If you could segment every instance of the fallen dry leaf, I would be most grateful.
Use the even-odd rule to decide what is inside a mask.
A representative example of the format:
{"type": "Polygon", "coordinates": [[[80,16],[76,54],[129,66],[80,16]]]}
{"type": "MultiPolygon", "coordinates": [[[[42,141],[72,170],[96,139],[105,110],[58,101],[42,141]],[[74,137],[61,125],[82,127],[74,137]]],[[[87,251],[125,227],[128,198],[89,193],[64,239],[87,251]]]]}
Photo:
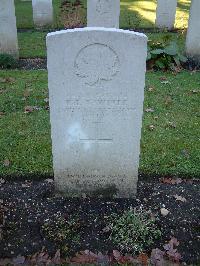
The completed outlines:
{"type": "Polygon", "coordinates": [[[171,84],[171,82],[170,82],[166,80],[167,81],[163,81],[160,83],[166,85],[167,84],[171,84]]]}
{"type": "Polygon", "coordinates": [[[150,113],[148,112],[153,113],[154,111],[154,109],[150,108],[145,109],[145,112],[147,112],[150,113]]]}
{"type": "Polygon", "coordinates": [[[5,159],[3,163],[3,166],[8,167],[10,166],[10,160],[6,159],[5,159]]]}
{"type": "Polygon", "coordinates": [[[89,264],[96,263],[97,259],[97,255],[87,250],[86,251],[82,251],[79,253],[77,253],[75,257],[71,259],[72,264],[73,263],[82,264],[89,264]]]}
{"type": "Polygon", "coordinates": [[[24,113],[32,113],[34,111],[38,111],[42,109],[41,107],[35,106],[26,106],[24,109],[24,113]]]}
{"type": "Polygon", "coordinates": [[[170,213],[169,212],[166,208],[161,208],[161,210],[160,210],[162,215],[165,217],[166,216],[170,213]]]}
{"type": "Polygon", "coordinates": [[[25,257],[20,255],[18,256],[17,257],[12,260],[14,261],[12,261],[14,265],[17,265],[24,264],[25,260],[25,257]]]}
{"type": "Polygon", "coordinates": [[[176,248],[179,246],[179,242],[175,237],[171,237],[171,239],[168,243],[163,246],[163,247],[165,251],[167,256],[169,257],[170,261],[177,263],[179,263],[181,259],[181,255],[180,254],[177,250],[176,248]]]}
{"type": "Polygon", "coordinates": [[[177,239],[178,238],[172,237],[171,238],[169,242],[170,244],[175,246],[178,247],[180,243],[177,239]]]}
{"type": "Polygon", "coordinates": [[[0,117],[4,116],[6,114],[4,112],[0,112],[0,117]]]}
{"type": "Polygon", "coordinates": [[[150,260],[152,264],[152,265],[159,266],[163,266],[164,264],[164,258],[165,252],[161,251],[160,249],[156,248],[157,249],[153,249],[151,253],[151,257],[150,260]]]}
{"type": "Polygon", "coordinates": [[[139,254],[139,256],[137,258],[139,261],[143,266],[147,266],[148,264],[149,259],[147,255],[148,254],[143,253],[139,254]]]}
{"type": "Polygon", "coordinates": [[[24,113],[32,113],[34,110],[33,106],[26,106],[24,109],[24,113]]]}
{"type": "Polygon", "coordinates": [[[13,259],[6,258],[4,259],[0,259],[0,265],[3,266],[9,265],[13,265],[12,260],[13,259]]]}
{"type": "Polygon", "coordinates": [[[176,128],[176,124],[173,122],[168,122],[168,126],[171,128],[176,128]]]}
{"type": "Polygon", "coordinates": [[[192,92],[191,90],[192,94],[196,94],[200,92],[200,90],[192,90],[192,92]]]}
{"type": "Polygon", "coordinates": [[[171,96],[167,96],[165,99],[165,105],[168,105],[172,103],[172,100],[171,96]]]}
{"type": "Polygon", "coordinates": [[[0,83],[6,83],[6,78],[0,78],[0,83]]]}
{"type": "Polygon", "coordinates": [[[48,103],[49,102],[49,98],[45,98],[44,101],[44,102],[48,103]]]}
{"type": "Polygon", "coordinates": [[[61,258],[60,250],[56,250],[58,251],[56,252],[54,257],[52,258],[51,262],[56,265],[60,265],[62,261],[61,258]]]}
{"type": "Polygon", "coordinates": [[[161,181],[162,183],[176,185],[174,184],[179,184],[183,182],[184,181],[180,178],[175,178],[177,179],[171,178],[162,178],[161,181]]]}
{"type": "Polygon", "coordinates": [[[23,94],[24,97],[27,98],[30,96],[30,90],[25,90],[23,94]]]}
{"type": "Polygon", "coordinates": [[[110,226],[107,226],[105,227],[101,230],[105,233],[110,232],[108,231],[112,231],[111,230],[110,226]]]}
{"type": "Polygon", "coordinates": [[[6,80],[6,82],[10,83],[14,83],[16,80],[15,78],[11,77],[7,77],[6,80]]]}
{"type": "Polygon", "coordinates": [[[150,131],[153,131],[156,127],[153,125],[149,125],[148,127],[150,131]]]}
{"type": "Polygon", "coordinates": [[[29,188],[31,185],[31,183],[24,183],[23,185],[22,183],[22,188],[29,188]]]}
{"type": "Polygon", "coordinates": [[[149,87],[148,90],[150,92],[154,91],[154,88],[153,87],[149,87]]]}
{"type": "Polygon", "coordinates": [[[159,78],[161,81],[166,81],[167,79],[167,77],[163,76],[159,78]]]}
{"type": "Polygon", "coordinates": [[[49,183],[53,183],[55,181],[53,179],[47,178],[49,179],[45,179],[45,182],[49,183]]]}
{"type": "Polygon", "coordinates": [[[178,196],[177,193],[175,196],[174,194],[174,198],[178,201],[185,202],[187,201],[186,198],[185,198],[181,196],[178,196]]]}

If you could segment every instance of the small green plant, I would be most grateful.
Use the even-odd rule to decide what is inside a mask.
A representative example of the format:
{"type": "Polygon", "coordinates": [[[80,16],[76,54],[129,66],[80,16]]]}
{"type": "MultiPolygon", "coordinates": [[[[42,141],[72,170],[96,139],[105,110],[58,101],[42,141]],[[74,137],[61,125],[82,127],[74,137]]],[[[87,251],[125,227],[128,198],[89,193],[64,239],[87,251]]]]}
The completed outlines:
{"type": "Polygon", "coordinates": [[[122,251],[129,252],[134,255],[137,253],[140,253],[144,251],[152,245],[155,239],[160,238],[161,232],[157,227],[154,220],[151,219],[148,214],[143,212],[142,210],[131,209],[126,211],[121,215],[117,214],[112,216],[110,226],[109,224],[110,231],[111,229],[110,240],[122,251]]]}
{"type": "Polygon", "coordinates": [[[180,53],[177,45],[175,41],[171,41],[167,43],[166,41],[160,42],[155,42],[149,41],[148,46],[148,50],[147,63],[150,68],[153,68],[161,70],[176,70],[176,69],[181,67],[181,64],[186,62],[187,58],[180,53]]]}
{"type": "Polygon", "coordinates": [[[7,69],[16,68],[18,63],[17,64],[17,60],[11,55],[7,54],[0,54],[0,68],[5,69],[7,69]]]}
{"type": "Polygon", "coordinates": [[[50,219],[43,224],[42,227],[42,231],[43,233],[49,240],[54,241],[59,245],[61,250],[63,253],[67,253],[70,245],[71,246],[73,245],[77,246],[79,242],[80,237],[79,233],[80,225],[78,218],[69,216],[67,220],[63,217],[59,216],[60,217],[55,217],[53,221],[50,219]]]}

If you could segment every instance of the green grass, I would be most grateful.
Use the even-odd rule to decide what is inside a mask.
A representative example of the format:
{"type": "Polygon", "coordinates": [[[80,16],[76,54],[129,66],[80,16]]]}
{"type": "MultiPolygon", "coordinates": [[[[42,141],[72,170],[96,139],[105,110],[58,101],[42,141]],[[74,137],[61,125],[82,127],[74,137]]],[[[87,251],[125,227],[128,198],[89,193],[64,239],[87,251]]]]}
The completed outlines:
{"type": "MultiPolygon", "coordinates": [[[[155,23],[156,13],[156,0],[121,0],[121,5],[120,28],[150,28],[154,27],[155,23]]],[[[34,26],[33,24],[31,0],[28,0],[24,2],[20,0],[15,0],[16,11],[17,23],[17,28],[33,28],[34,26]]],[[[189,10],[191,0],[178,0],[178,4],[176,17],[175,28],[183,28],[187,27],[189,10]]],[[[54,23],[53,28],[63,27],[64,23],[61,19],[60,12],[61,0],[53,0],[54,14],[54,23]]],[[[81,0],[83,3],[86,9],[86,0],[81,0]]],[[[86,19],[83,19],[83,24],[85,23],[86,19]]],[[[71,10],[68,11],[71,12],[71,10]]]]}
{"type": "MultiPolygon", "coordinates": [[[[20,57],[24,58],[45,57],[46,57],[46,36],[48,32],[37,32],[33,31],[31,32],[18,32],[19,49],[20,53],[20,57]]],[[[170,36],[172,40],[176,41],[179,46],[180,50],[184,51],[185,41],[185,32],[173,33],[164,33],[158,32],[160,33],[147,33],[149,40],[160,41],[165,37],[170,36]]]]}
{"type": "MultiPolygon", "coordinates": [[[[15,5],[17,24],[17,28],[34,28],[33,19],[32,8],[32,4],[31,0],[23,1],[23,2],[20,0],[15,0],[15,5]]],[[[60,20],[60,10],[61,0],[53,0],[54,19],[54,24],[53,22],[52,28],[62,27],[62,24],[60,20]]]]}
{"type": "Polygon", "coordinates": [[[20,57],[25,58],[44,57],[46,56],[46,38],[47,32],[38,32],[34,31],[32,32],[18,32],[18,36],[19,48],[20,57]]]}
{"type": "Polygon", "coordinates": [[[152,87],[155,89],[151,92],[147,91],[145,99],[145,108],[152,108],[156,111],[152,113],[145,113],[143,128],[142,148],[140,170],[145,173],[155,173],[164,175],[168,174],[177,175],[182,174],[186,176],[200,175],[200,156],[199,125],[200,109],[199,111],[200,100],[199,95],[200,89],[200,72],[194,73],[184,71],[177,75],[169,74],[164,74],[160,72],[147,73],[146,88],[152,87]],[[163,76],[167,78],[167,84],[163,83],[160,79],[163,76]],[[154,125],[155,129],[151,131],[149,129],[149,125],[154,125]],[[192,93],[193,90],[199,93],[192,93]]]}
{"type": "Polygon", "coordinates": [[[0,83],[0,87],[2,91],[0,99],[0,110],[5,112],[5,116],[0,118],[0,145],[1,149],[0,154],[0,171],[1,175],[8,174],[16,175],[23,174],[41,173],[45,174],[46,172],[50,173],[52,168],[51,157],[51,146],[50,137],[49,114],[47,110],[36,111],[29,114],[25,114],[24,111],[25,106],[37,106],[44,107],[46,103],[43,101],[47,96],[47,75],[46,71],[25,72],[19,71],[8,72],[0,72],[0,77],[14,78],[14,81],[0,83]],[[7,168],[3,167],[2,163],[7,157],[11,162],[11,167],[7,168]],[[24,93],[30,93],[30,97],[25,98],[24,93]]]}
{"type": "MultiPolygon", "coordinates": [[[[200,73],[183,71],[175,76],[171,73],[153,72],[147,72],[145,99],[145,108],[153,108],[155,112],[151,113],[144,112],[143,131],[142,136],[141,149],[140,172],[148,175],[152,174],[169,175],[200,176],[200,166],[199,162],[200,158],[199,125],[199,106],[200,104],[199,93],[194,93],[200,89],[200,73]],[[168,79],[163,84],[160,78],[164,76],[168,79]],[[155,125],[153,130],[148,129],[150,125],[155,125]],[[154,91],[148,91],[148,87],[153,87],[154,91]]],[[[13,176],[22,175],[27,176],[49,174],[53,173],[52,166],[51,147],[49,117],[49,113],[44,107],[46,104],[44,100],[48,96],[47,71],[19,71],[0,71],[0,112],[5,112],[5,115],[0,115],[0,176],[13,175],[13,176]],[[36,106],[41,107],[41,110],[37,110],[27,114],[24,113],[25,106],[36,106]],[[4,160],[10,160],[10,166],[4,166],[4,160]]]]}
{"type": "MultiPolygon", "coordinates": [[[[123,28],[151,28],[155,26],[157,0],[124,0],[122,1],[121,2],[121,9],[120,26],[123,28]]],[[[189,9],[191,1],[189,0],[178,0],[178,4],[177,11],[176,15],[175,28],[183,28],[187,27],[188,23],[188,19],[189,9]]]]}

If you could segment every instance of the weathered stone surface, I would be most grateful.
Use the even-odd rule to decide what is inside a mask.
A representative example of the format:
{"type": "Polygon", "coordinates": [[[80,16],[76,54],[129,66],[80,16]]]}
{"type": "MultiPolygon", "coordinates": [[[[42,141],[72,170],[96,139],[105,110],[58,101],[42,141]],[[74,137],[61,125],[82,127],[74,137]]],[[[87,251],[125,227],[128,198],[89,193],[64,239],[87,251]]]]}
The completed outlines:
{"type": "Polygon", "coordinates": [[[94,192],[101,189],[117,190],[117,197],[132,197],[136,193],[138,173],[141,128],[142,124],[143,104],[147,47],[147,39],[145,35],[133,32],[114,29],[98,28],[85,28],[51,33],[47,35],[48,69],[48,75],[52,142],[53,148],[53,156],[55,183],[58,191],[77,193],[77,194],[94,192]]]}
{"type": "Polygon", "coordinates": [[[176,14],[177,0],[157,0],[156,20],[156,26],[159,28],[164,28],[171,29],[174,27],[175,19],[176,14]]]}
{"type": "Polygon", "coordinates": [[[119,28],[120,5],[120,0],[88,0],[87,3],[87,23],[88,27],[100,27],[115,28],[119,28]]]}
{"type": "Polygon", "coordinates": [[[0,53],[7,53],[12,55],[17,58],[18,58],[18,46],[17,33],[16,22],[15,11],[14,0],[0,0],[0,53]]]}
{"type": "Polygon", "coordinates": [[[52,0],[32,0],[33,13],[33,17],[34,23],[37,27],[43,27],[47,25],[49,25],[53,23],[53,13],[52,0]]]}
{"type": "Polygon", "coordinates": [[[200,1],[198,0],[192,0],[190,11],[189,23],[188,28],[186,40],[186,52],[188,56],[192,58],[196,61],[200,62],[200,1]]]}

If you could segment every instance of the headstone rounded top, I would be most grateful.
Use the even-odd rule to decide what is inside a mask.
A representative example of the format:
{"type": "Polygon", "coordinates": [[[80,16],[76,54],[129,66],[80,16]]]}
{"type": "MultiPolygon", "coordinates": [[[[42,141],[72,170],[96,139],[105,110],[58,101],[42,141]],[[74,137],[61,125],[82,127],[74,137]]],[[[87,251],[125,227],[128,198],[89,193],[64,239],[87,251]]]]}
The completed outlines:
{"type": "Polygon", "coordinates": [[[47,39],[48,39],[53,36],[64,35],[62,34],[71,33],[69,32],[73,33],[78,32],[76,33],[89,32],[107,32],[119,34],[119,33],[129,35],[133,37],[134,35],[136,39],[137,38],[140,38],[145,40],[146,42],[148,38],[147,37],[145,34],[133,31],[126,30],[120,29],[111,28],[97,27],[86,27],[84,28],[79,28],[63,30],[52,32],[47,34],[47,39]]]}

